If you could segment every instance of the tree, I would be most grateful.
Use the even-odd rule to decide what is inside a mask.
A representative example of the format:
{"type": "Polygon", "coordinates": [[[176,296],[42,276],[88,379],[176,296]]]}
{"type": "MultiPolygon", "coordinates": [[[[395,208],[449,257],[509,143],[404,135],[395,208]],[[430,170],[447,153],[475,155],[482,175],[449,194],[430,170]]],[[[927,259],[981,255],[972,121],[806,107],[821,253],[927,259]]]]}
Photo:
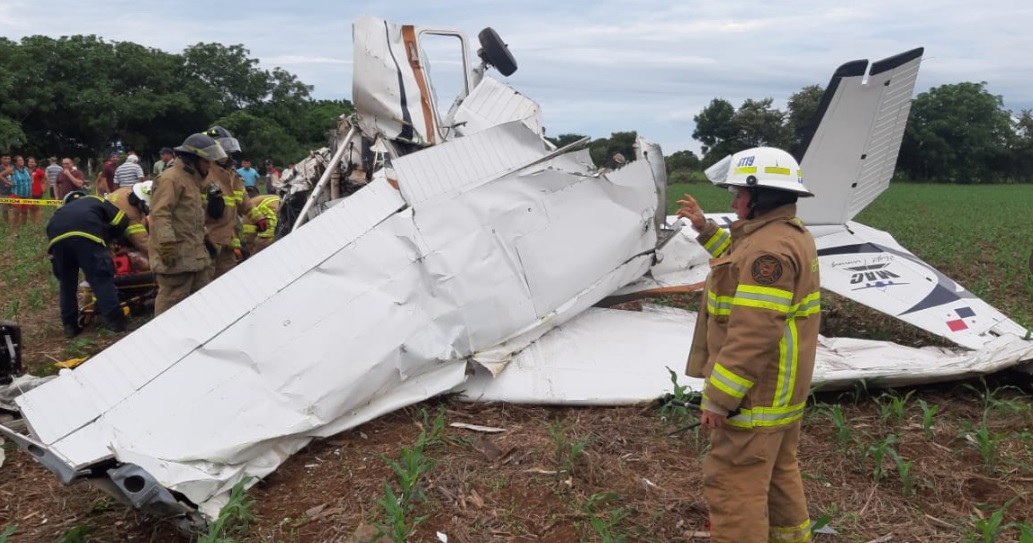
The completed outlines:
{"type": "Polygon", "coordinates": [[[562,134],[556,137],[548,137],[546,138],[558,148],[564,147],[570,144],[584,139],[586,136],[580,134],[566,133],[567,134],[562,134]]]}
{"type": "Polygon", "coordinates": [[[986,82],[977,83],[965,82],[938,86],[920,94],[914,99],[898,162],[899,167],[913,179],[958,183],[983,183],[1001,179],[1002,170],[1007,161],[1011,141],[1013,137],[1010,112],[1003,108],[1003,99],[986,91],[986,82]]]}
{"type": "Polygon", "coordinates": [[[1012,149],[1012,155],[1011,174],[1014,179],[1024,182],[1033,182],[1033,111],[1027,109],[1021,111],[1015,120],[1015,136],[1012,149]]]}
{"type": "Polygon", "coordinates": [[[665,162],[668,175],[677,170],[684,170],[697,171],[701,169],[700,159],[691,150],[684,150],[676,152],[665,158],[665,162]]]}
{"type": "Polygon", "coordinates": [[[738,150],[754,147],[766,146],[784,148],[788,140],[785,127],[783,123],[784,115],[781,111],[772,107],[773,98],[765,98],[760,100],[747,99],[734,115],[732,121],[737,131],[736,138],[738,142],[742,147],[738,150]]]}
{"type": "Polygon", "coordinates": [[[824,89],[818,85],[810,85],[791,95],[787,104],[787,112],[785,116],[787,136],[789,140],[787,144],[787,150],[794,151],[797,158],[802,158],[802,150],[800,146],[804,137],[815,128],[814,124],[819,120],[815,118],[821,100],[824,95],[824,89]]]}
{"type": "Polygon", "coordinates": [[[614,168],[618,166],[613,159],[616,154],[621,154],[629,162],[635,159],[635,153],[634,146],[637,139],[637,132],[632,131],[628,132],[613,132],[609,138],[600,138],[593,141],[590,145],[589,150],[593,161],[596,165],[614,168]]]}
{"type": "Polygon", "coordinates": [[[733,122],[735,110],[731,103],[725,100],[714,98],[710,104],[694,117],[695,127],[692,137],[702,143],[701,149],[704,155],[702,159],[703,166],[707,167],[727,155],[732,154],[740,150],[745,149],[738,140],[738,130],[733,122]]]}

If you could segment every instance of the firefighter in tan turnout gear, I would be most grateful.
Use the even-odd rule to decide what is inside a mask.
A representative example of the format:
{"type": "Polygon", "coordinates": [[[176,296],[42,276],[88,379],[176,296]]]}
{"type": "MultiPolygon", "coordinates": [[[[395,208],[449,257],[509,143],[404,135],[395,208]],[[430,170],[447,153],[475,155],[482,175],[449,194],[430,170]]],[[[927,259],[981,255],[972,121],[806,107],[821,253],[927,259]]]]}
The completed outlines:
{"type": "Polygon", "coordinates": [[[261,215],[257,218],[250,218],[244,221],[243,228],[244,243],[250,253],[251,257],[272,244],[277,223],[280,204],[280,197],[276,195],[260,195],[251,198],[251,204],[261,215]],[[260,229],[264,220],[264,229],[260,229]]]}
{"type": "Polygon", "coordinates": [[[143,181],[135,184],[130,187],[124,187],[106,195],[105,198],[112,203],[124,213],[129,220],[129,225],[125,233],[132,247],[146,255],[148,251],[149,238],[146,223],[148,213],[153,181],[143,181]]]}
{"type": "Polygon", "coordinates": [[[799,164],[788,152],[763,147],[742,151],[708,169],[707,176],[719,186],[727,187],[734,195],[732,203],[738,218],[727,231],[705,218],[691,195],[679,201],[678,215],[690,220],[712,260],[688,363],[687,375],[705,378],[700,425],[711,433],[711,448],[703,463],[704,495],[709,505],[712,543],[748,543],[774,541],[788,543],[811,541],[810,522],[797,460],[802,416],[812,377],[820,319],[818,259],[814,239],[795,214],[798,196],[813,196],[804,186],[799,164]]]}
{"type": "Polygon", "coordinates": [[[208,130],[205,134],[215,139],[229,156],[213,164],[209,171],[207,181],[219,189],[215,191],[206,191],[204,197],[207,209],[205,225],[207,230],[208,249],[212,257],[212,263],[209,269],[212,281],[234,267],[237,262],[236,249],[240,249],[241,245],[236,226],[238,216],[244,221],[252,220],[262,228],[267,227],[261,212],[254,207],[250,198],[246,194],[243,180],[233,167],[231,156],[242,152],[238,142],[229,131],[222,127],[216,126],[208,130]],[[215,198],[221,198],[224,202],[218,206],[207,205],[218,203],[210,201],[215,198]]]}
{"type": "Polygon", "coordinates": [[[154,182],[151,199],[149,254],[150,263],[158,284],[158,292],[155,302],[155,315],[159,315],[209,283],[208,267],[210,260],[204,241],[205,208],[202,202],[202,190],[212,162],[225,158],[226,154],[215,140],[205,134],[192,134],[180,146],[175,148],[176,158],[173,164],[164,170],[154,182]]]}

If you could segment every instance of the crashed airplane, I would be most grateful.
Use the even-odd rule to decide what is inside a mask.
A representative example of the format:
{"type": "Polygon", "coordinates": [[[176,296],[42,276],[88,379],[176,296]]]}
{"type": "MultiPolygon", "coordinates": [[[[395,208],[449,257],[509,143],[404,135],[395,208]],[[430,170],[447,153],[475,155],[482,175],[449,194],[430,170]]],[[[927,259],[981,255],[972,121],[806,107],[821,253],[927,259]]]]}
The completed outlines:
{"type": "MultiPolygon", "coordinates": [[[[451,391],[464,399],[576,404],[619,404],[654,399],[670,389],[668,367],[680,368],[691,343],[694,313],[650,306],[640,313],[596,307],[607,300],[647,295],[655,289],[699,284],[706,275],[709,255],[693,241],[694,233],[665,218],[666,178],[661,149],[640,139],[635,160],[612,172],[592,165],[584,141],[558,149],[546,140],[538,104],[485,73],[490,66],[509,76],[518,65],[492,29],[480,32],[477,58],[461,32],[394,24],[365,16],[354,23],[354,115],[343,123],[335,142],[286,173],[281,240],[83,364],[15,399],[30,433],[0,430],[67,483],[87,480],[129,504],[196,529],[218,514],[234,484],[251,477],[263,478],[314,438],[330,436],[407,405],[451,391]],[[437,101],[422,40],[428,36],[454,37],[464,57],[464,75],[458,95],[446,111],[437,101]]],[[[894,167],[923,50],[918,49],[878,62],[856,61],[843,65],[832,77],[801,162],[816,197],[801,204],[799,213],[817,237],[823,286],[956,342],[963,350],[913,349],[883,342],[822,338],[815,380],[835,386],[877,377],[887,384],[925,382],[990,372],[1033,358],[1033,345],[1019,326],[880,232],[851,221],[886,188],[894,167]]]]}

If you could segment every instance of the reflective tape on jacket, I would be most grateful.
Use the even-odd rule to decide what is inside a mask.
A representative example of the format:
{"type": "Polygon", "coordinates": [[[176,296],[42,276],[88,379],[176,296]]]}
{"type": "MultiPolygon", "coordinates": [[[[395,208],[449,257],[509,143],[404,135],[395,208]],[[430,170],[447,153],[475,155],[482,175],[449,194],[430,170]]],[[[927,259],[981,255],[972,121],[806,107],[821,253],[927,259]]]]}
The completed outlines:
{"type": "Polygon", "coordinates": [[[722,254],[730,246],[731,240],[731,235],[726,229],[718,228],[713,236],[703,244],[704,247],[712,257],[716,258],[722,254]]]}
{"type": "Polygon", "coordinates": [[[764,407],[740,408],[739,413],[728,418],[727,422],[730,426],[748,429],[759,427],[776,427],[790,424],[802,418],[805,402],[782,407],[764,407]]]}
{"type": "Polygon", "coordinates": [[[730,316],[733,297],[731,296],[718,296],[708,289],[707,292],[707,296],[708,312],[713,315],[724,316],[730,316]]]}
{"type": "Polygon", "coordinates": [[[741,400],[754,384],[753,382],[738,375],[725,368],[720,363],[715,363],[714,367],[708,380],[708,384],[720,390],[731,397],[741,400]]]}
{"type": "Polygon", "coordinates": [[[56,242],[73,237],[82,237],[96,242],[102,245],[106,245],[103,239],[94,235],[81,231],[70,231],[55,237],[48,243],[48,251],[56,242]]]}
{"type": "Polygon", "coordinates": [[[767,309],[786,314],[790,313],[792,306],[793,293],[782,289],[752,285],[744,285],[739,285],[731,302],[734,305],[767,309]]]}
{"type": "Polygon", "coordinates": [[[141,224],[132,224],[127,227],[126,232],[128,235],[143,234],[147,234],[146,228],[141,224]]]}

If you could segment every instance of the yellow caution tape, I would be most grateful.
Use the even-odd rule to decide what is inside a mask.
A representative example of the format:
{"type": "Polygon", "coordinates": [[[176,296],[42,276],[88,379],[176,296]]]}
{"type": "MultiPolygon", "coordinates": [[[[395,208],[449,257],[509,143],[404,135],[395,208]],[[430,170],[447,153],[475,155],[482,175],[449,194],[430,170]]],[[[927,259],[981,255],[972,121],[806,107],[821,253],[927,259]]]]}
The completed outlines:
{"type": "Polygon", "coordinates": [[[0,204],[14,204],[25,205],[48,206],[59,206],[63,202],[60,200],[39,199],[19,198],[0,198],[0,204]]]}

